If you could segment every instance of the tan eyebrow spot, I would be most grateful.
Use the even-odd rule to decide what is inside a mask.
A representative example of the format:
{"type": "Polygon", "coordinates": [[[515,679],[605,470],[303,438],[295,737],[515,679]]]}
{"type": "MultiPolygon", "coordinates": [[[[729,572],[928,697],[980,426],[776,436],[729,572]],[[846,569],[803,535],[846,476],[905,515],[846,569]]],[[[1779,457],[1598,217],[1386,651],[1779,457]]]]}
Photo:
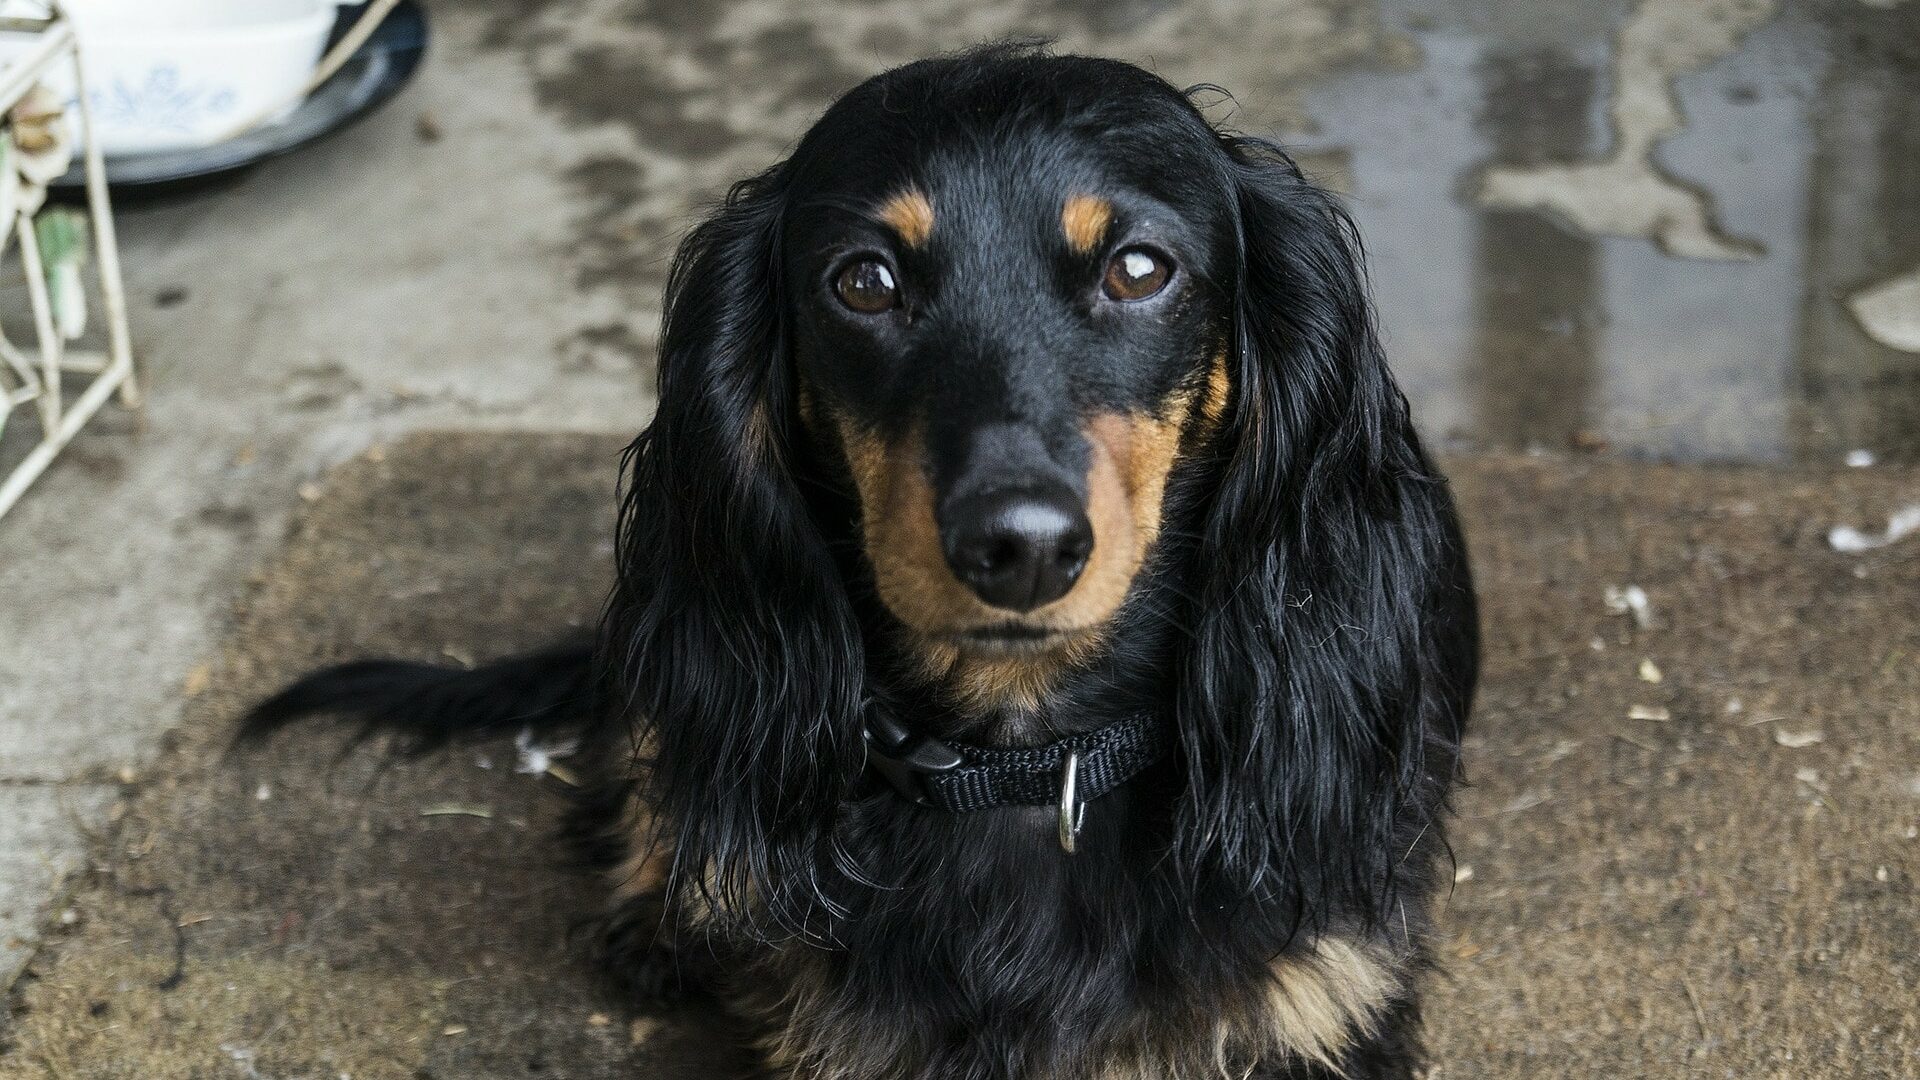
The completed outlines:
{"type": "Polygon", "coordinates": [[[909,188],[896,194],[883,203],[877,212],[877,217],[896,232],[907,246],[914,248],[922,247],[929,238],[934,221],[934,210],[927,196],[916,188],[909,188]]]}
{"type": "Polygon", "coordinates": [[[1082,254],[1091,253],[1103,239],[1112,217],[1112,205],[1101,197],[1075,193],[1066,199],[1061,214],[1062,229],[1071,248],[1082,254]]]}

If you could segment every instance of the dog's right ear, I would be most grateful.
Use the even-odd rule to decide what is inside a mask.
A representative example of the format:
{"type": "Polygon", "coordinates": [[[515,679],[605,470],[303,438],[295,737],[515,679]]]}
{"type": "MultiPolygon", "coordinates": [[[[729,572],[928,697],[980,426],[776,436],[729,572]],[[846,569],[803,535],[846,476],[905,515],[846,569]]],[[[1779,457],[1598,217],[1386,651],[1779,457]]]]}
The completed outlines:
{"type": "Polygon", "coordinates": [[[837,810],[864,764],[860,711],[865,676],[859,637],[838,570],[790,469],[797,419],[780,274],[780,242],[786,197],[783,165],[735,187],[723,206],[683,241],[670,274],[659,360],[659,403],[653,423],[628,449],[617,545],[618,576],[601,637],[610,698],[626,713],[645,756],[643,781],[663,834],[629,843],[661,843],[674,859],[676,889],[698,891],[706,908],[751,922],[767,916],[791,932],[828,903],[818,869],[837,810]]]}

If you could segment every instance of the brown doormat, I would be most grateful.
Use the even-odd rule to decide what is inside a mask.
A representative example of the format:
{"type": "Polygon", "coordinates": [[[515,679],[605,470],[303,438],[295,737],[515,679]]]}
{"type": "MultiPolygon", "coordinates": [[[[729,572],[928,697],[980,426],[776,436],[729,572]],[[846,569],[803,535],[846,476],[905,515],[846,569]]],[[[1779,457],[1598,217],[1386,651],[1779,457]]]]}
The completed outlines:
{"type": "MultiPolygon", "coordinates": [[[[1821,474],[1503,457],[1451,461],[1484,593],[1488,661],[1455,835],[1457,889],[1442,915],[1444,970],[1429,1000],[1439,1077],[1920,1075],[1920,595],[1920,536],[1857,555],[1832,551],[1826,530],[1839,523],[1871,528],[1920,498],[1920,473],[1895,469],[1821,474]]],[[[338,471],[239,610],[222,651],[187,681],[186,723],[131,799],[0,1023],[0,1076],[116,1078],[720,1077],[743,1065],[717,1023],[634,1016],[596,978],[571,930],[591,912],[592,886],[567,872],[549,837],[568,775],[564,756],[539,776],[515,771],[530,758],[506,743],[393,763],[316,729],[285,736],[267,752],[220,759],[233,715],[260,692],[319,662],[371,654],[472,660],[541,643],[565,626],[590,621],[606,586],[616,441],[585,436],[421,436],[338,471]]]]}

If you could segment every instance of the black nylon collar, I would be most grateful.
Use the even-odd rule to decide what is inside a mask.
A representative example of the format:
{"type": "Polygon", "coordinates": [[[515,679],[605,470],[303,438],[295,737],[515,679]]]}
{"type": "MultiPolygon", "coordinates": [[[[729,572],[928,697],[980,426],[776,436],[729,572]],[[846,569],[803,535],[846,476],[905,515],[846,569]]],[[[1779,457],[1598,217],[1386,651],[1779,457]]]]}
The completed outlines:
{"type": "Polygon", "coordinates": [[[1153,715],[1135,716],[1037,748],[989,749],[944,743],[908,729],[882,707],[868,706],[865,729],[868,765],[908,800],[954,812],[969,812],[999,807],[1055,805],[1061,801],[1067,760],[1077,753],[1076,801],[1081,804],[1098,798],[1133,778],[1167,752],[1172,741],[1168,727],[1153,715]]]}

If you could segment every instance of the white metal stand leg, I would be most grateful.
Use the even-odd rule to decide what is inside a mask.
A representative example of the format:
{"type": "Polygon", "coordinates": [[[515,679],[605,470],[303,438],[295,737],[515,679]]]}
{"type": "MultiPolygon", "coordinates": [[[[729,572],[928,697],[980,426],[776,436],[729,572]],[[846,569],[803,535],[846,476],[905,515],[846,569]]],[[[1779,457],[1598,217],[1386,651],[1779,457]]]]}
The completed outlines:
{"type": "MultiPolygon", "coordinates": [[[[0,379],[0,410],[9,411],[32,401],[40,415],[40,441],[0,483],[0,517],[6,513],[106,401],[117,392],[122,405],[137,409],[141,402],[127,320],[127,307],[102,155],[93,137],[91,113],[83,91],[77,95],[78,134],[83,156],[88,210],[101,295],[107,345],[105,354],[68,354],[60,328],[56,325],[34,218],[40,200],[24,208],[8,226],[20,246],[39,347],[37,357],[30,357],[0,334],[0,358],[19,387],[10,389],[0,379]],[[84,390],[69,404],[63,398],[64,372],[91,374],[84,390]]],[[[0,72],[0,116],[4,116],[35,86],[44,72],[63,60],[72,63],[75,87],[84,87],[81,56],[73,30],[57,4],[49,4],[49,17],[36,27],[40,39],[33,50],[0,72]]]]}
{"type": "MultiPolygon", "coordinates": [[[[139,408],[141,400],[129,334],[126,300],[120,266],[116,232],[109,199],[102,151],[93,136],[91,109],[84,92],[78,95],[78,111],[85,164],[86,189],[109,343],[109,371],[115,372],[121,404],[129,408],[139,408]]],[[[75,86],[85,87],[84,61],[76,47],[73,56],[75,86]]]]}

